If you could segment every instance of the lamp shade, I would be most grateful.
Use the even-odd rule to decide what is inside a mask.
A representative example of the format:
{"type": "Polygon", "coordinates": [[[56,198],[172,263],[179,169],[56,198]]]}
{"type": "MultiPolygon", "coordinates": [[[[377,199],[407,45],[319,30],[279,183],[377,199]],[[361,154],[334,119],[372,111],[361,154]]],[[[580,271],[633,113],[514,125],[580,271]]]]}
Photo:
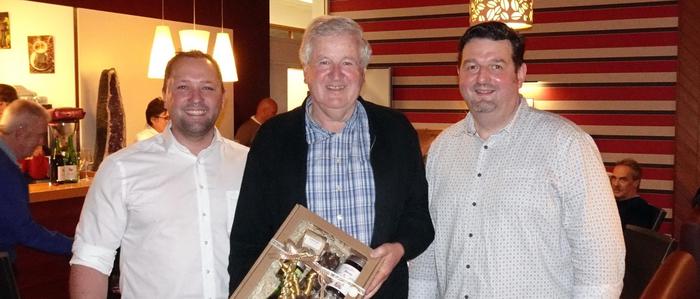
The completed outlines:
{"type": "Polygon", "coordinates": [[[214,47],[212,55],[217,62],[221,70],[222,76],[224,82],[234,82],[238,81],[237,71],[233,52],[231,40],[227,32],[223,32],[217,33],[214,47]]]}
{"type": "Polygon", "coordinates": [[[485,22],[492,21],[497,21],[502,22],[514,29],[524,29],[532,27],[533,23],[533,0],[470,0],[470,25],[474,25],[485,22]]]}
{"type": "Polygon", "coordinates": [[[209,35],[210,34],[208,31],[192,29],[178,31],[179,33],[182,51],[185,52],[194,50],[198,50],[206,54],[208,49],[209,35]]]}
{"type": "Polygon", "coordinates": [[[164,78],[164,73],[167,63],[175,54],[175,50],[170,29],[167,25],[160,25],[156,26],[150,56],[148,71],[148,78],[153,78],[160,79],[164,78]]]}

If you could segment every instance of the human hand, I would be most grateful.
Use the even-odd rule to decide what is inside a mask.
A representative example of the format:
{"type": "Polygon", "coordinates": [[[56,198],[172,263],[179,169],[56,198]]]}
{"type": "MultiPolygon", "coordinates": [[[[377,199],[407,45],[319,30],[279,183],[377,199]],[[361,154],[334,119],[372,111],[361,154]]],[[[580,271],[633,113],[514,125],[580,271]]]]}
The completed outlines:
{"type": "Polygon", "coordinates": [[[373,258],[377,258],[381,259],[378,271],[366,289],[364,298],[368,299],[375,295],[385,280],[386,280],[405,253],[403,245],[399,243],[385,243],[373,250],[370,255],[373,258]]]}

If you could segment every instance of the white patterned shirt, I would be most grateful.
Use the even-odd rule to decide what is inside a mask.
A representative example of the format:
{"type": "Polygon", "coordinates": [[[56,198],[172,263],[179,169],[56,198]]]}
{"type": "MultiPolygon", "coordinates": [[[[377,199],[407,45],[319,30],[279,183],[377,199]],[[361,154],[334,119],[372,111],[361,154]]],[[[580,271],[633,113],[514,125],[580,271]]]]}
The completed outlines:
{"type": "Polygon", "coordinates": [[[76,231],[71,263],[90,267],[106,275],[111,272],[116,249],[120,247],[120,285],[123,298],[228,298],[229,275],[227,269],[230,246],[229,239],[248,148],[222,137],[217,130],[210,146],[195,156],[175,139],[168,126],[162,134],[132,145],[109,156],[101,165],[88,192],[76,231]]]}
{"type": "Polygon", "coordinates": [[[571,122],[554,114],[533,109],[522,100],[515,116],[506,127],[484,141],[477,135],[472,114],[445,130],[430,147],[427,165],[431,216],[436,230],[435,239],[430,248],[410,264],[410,298],[619,298],[624,274],[625,247],[619,219],[610,185],[597,148],[591,137],[571,122]]]}
{"type": "Polygon", "coordinates": [[[375,189],[373,171],[370,159],[370,139],[368,119],[365,109],[360,103],[356,101],[356,107],[340,133],[333,133],[324,129],[311,118],[312,100],[306,100],[305,132],[308,145],[306,191],[308,208],[315,213],[365,244],[370,245],[374,224],[374,217],[375,189]]]}

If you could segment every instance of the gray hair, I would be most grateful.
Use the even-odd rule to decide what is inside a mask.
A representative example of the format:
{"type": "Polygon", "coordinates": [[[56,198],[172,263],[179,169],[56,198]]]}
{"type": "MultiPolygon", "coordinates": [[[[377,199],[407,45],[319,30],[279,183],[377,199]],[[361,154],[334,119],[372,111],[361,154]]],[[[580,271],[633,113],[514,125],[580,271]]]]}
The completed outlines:
{"type": "Polygon", "coordinates": [[[4,134],[12,133],[21,128],[26,128],[29,124],[34,123],[41,118],[47,122],[50,120],[50,116],[46,109],[37,103],[28,100],[18,99],[9,104],[5,109],[0,120],[0,131],[4,134]]]}
{"type": "Polygon", "coordinates": [[[364,38],[362,28],[353,20],[347,17],[335,16],[322,16],[314,19],[305,31],[299,51],[299,56],[302,66],[307,66],[313,51],[313,46],[312,42],[315,38],[320,37],[339,35],[350,35],[355,37],[359,48],[360,63],[363,69],[367,67],[372,52],[368,41],[364,38]]]}

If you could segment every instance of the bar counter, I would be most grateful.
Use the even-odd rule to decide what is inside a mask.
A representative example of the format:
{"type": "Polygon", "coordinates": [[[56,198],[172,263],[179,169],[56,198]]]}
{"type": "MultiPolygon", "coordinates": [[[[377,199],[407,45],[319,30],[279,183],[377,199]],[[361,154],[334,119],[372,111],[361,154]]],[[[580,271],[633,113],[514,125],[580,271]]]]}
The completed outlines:
{"type": "Polygon", "coordinates": [[[91,178],[84,178],[75,183],[62,184],[58,185],[53,185],[47,182],[42,182],[29,184],[29,202],[33,203],[81,197],[85,197],[92,180],[91,178]]]}
{"type": "MultiPolygon", "coordinates": [[[[91,177],[82,179],[77,183],[52,185],[47,182],[41,182],[29,184],[30,210],[35,221],[50,230],[60,232],[70,237],[74,235],[77,222],[78,222],[85,196],[92,181],[91,177]]],[[[69,270],[68,257],[43,252],[19,245],[17,246],[16,273],[17,283],[20,292],[20,296],[24,299],[68,299],[68,282],[69,270]]]]}

